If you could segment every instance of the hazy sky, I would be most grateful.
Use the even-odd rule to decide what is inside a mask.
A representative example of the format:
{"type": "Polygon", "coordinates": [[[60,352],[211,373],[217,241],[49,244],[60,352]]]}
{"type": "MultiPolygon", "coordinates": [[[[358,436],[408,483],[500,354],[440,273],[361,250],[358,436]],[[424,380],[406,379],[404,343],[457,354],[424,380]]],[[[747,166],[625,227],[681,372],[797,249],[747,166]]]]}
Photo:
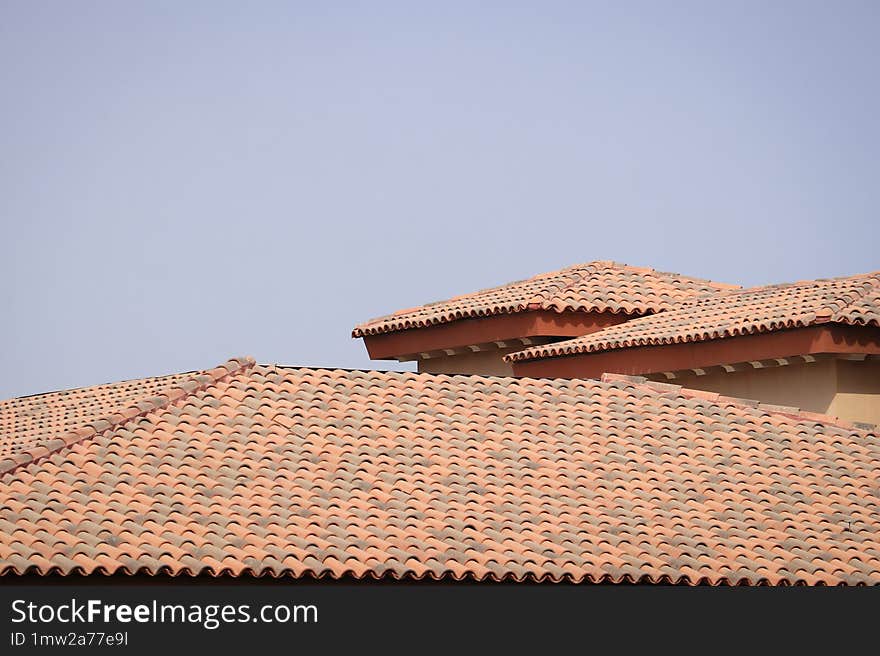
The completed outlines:
{"type": "Polygon", "coordinates": [[[824,2],[392,3],[0,2],[0,262],[3,320],[0,336],[0,398],[213,366],[236,354],[284,364],[389,368],[369,361],[361,343],[348,336],[354,323],[391,311],[594,259],[608,259],[748,285],[851,274],[880,268],[880,2],[824,2]]]}

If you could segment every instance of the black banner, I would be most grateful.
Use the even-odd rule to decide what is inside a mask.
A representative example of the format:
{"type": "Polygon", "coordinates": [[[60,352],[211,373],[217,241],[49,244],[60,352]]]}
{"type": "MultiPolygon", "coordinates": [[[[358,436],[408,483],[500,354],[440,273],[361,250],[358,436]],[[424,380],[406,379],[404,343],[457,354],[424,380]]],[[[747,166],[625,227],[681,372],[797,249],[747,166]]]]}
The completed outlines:
{"type": "Polygon", "coordinates": [[[579,653],[603,646],[680,649],[686,646],[764,648],[774,644],[788,651],[798,644],[815,647],[823,640],[842,649],[873,644],[874,589],[776,589],[545,585],[541,584],[409,583],[300,583],[288,581],[231,583],[227,580],[141,580],[137,584],[81,583],[18,584],[20,580],[0,581],[3,626],[0,654],[64,651],[139,654],[205,649],[214,654],[282,650],[286,653],[397,652],[450,649],[458,653],[494,653],[515,648],[577,648],[579,653]]]}

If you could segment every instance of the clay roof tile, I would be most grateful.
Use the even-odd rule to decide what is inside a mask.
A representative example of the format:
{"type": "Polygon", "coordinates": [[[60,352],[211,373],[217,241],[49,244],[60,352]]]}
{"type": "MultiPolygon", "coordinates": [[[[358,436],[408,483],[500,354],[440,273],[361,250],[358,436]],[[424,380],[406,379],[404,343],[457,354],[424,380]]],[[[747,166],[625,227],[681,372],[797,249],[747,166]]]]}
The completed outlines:
{"type": "Polygon", "coordinates": [[[644,346],[704,341],[813,325],[826,322],[880,327],[880,271],[855,276],[749,288],[706,295],[663,312],[637,318],[581,337],[529,348],[506,355],[504,359],[511,362],[644,346]]]}
{"type": "Polygon", "coordinates": [[[4,438],[22,446],[0,478],[0,573],[130,572],[254,576],[454,579],[706,583],[880,583],[880,541],[875,509],[880,445],[876,429],[786,408],[764,407],[633,377],[607,376],[605,380],[547,380],[256,366],[247,361],[213,370],[212,381],[193,389],[180,381],[130,383],[126,392],[101,386],[42,401],[22,420],[23,399],[0,403],[0,420],[26,434],[4,438]],[[144,396],[166,396],[168,387],[192,390],[175,405],[157,406],[140,418],[85,431],[69,444],[47,432],[34,441],[33,422],[71,433],[71,420],[93,422],[144,396]],[[63,408],[91,408],[107,394],[100,411],[66,415],[63,408]]]}
{"type": "Polygon", "coordinates": [[[388,332],[421,328],[462,319],[537,310],[642,314],[661,312],[672,308],[682,301],[715,292],[738,288],[732,285],[608,261],[595,261],[541,274],[531,278],[400,311],[360,324],[353,329],[352,337],[360,337],[388,332]]]}

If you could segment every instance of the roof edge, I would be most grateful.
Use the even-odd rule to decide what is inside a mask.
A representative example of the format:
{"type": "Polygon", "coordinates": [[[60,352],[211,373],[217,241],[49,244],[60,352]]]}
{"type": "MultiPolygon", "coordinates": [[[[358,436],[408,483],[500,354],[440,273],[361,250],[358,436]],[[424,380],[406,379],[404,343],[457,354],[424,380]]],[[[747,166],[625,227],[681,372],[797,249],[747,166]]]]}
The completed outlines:
{"type": "Polygon", "coordinates": [[[676,272],[663,271],[652,267],[636,266],[611,260],[595,260],[571,265],[552,271],[537,274],[525,279],[501,284],[437,301],[397,311],[358,323],[351,331],[351,337],[356,339],[379,334],[425,328],[464,319],[482,318],[502,314],[513,314],[536,309],[564,312],[610,312],[616,314],[653,314],[664,310],[644,305],[634,305],[628,309],[617,307],[610,303],[572,304],[545,303],[539,294],[518,301],[489,308],[451,310],[443,315],[425,318],[409,318],[411,312],[428,307],[501,289],[524,282],[538,281],[575,270],[582,270],[592,275],[597,271],[603,269],[625,270],[630,272],[685,279],[704,284],[715,289],[682,301],[686,303],[705,295],[743,290],[741,285],[690,276],[676,272]]]}
{"type": "MultiPolygon", "coordinates": [[[[583,345],[578,342],[583,337],[575,337],[552,343],[530,347],[504,355],[503,360],[509,363],[579,355],[583,355],[634,348],[708,342],[718,340],[772,333],[790,329],[806,328],[825,323],[843,323],[830,321],[829,317],[806,320],[800,316],[796,318],[778,322],[769,322],[758,326],[726,328],[720,331],[704,332],[698,335],[691,335],[655,338],[647,338],[643,337],[612,339],[594,344],[583,345]]],[[[652,319],[655,315],[649,315],[631,320],[636,323],[641,319],[652,319]]],[[[589,336],[600,339],[603,331],[599,331],[589,336]]]]}
{"type": "Polygon", "coordinates": [[[197,579],[222,581],[226,579],[281,580],[308,582],[372,583],[407,584],[411,583],[558,584],[590,585],[625,584],[728,587],[805,586],[866,586],[879,584],[870,580],[840,581],[827,576],[735,576],[720,574],[716,576],[692,576],[684,573],[674,576],[668,574],[637,571],[617,573],[563,572],[559,573],[509,572],[501,574],[489,570],[459,569],[425,570],[420,572],[411,568],[378,570],[373,569],[359,570],[351,567],[337,573],[328,568],[317,569],[309,568],[296,569],[289,567],[237,567],[185,566],[173,568],[166,565],[154,568],[149,566],[107,568],[102,565],[90,568],[72,562],[66,567],[56,565],[44,568],[38,565],[19,567],[11,563],[0,568],[0,579],[31,579],[56,576],[107,581],[135,576],[153,578],[158,580],[197,579]]]}
{"type": "Polygon", "coordinates": [[[100,418],[91,421],[81,427],[77,428],[34,448],[0,460],[0,479],[18,470],[48,457],[64,449],[117,428],[131,420],[163,409],[180,400],[212,386],[224,379],[254,366],[256,361],[251,357],[230,358],[227,362],[210,369],[194,373],[191,377],[165,394],[148,398],[100,418]]]}
{"type": "MultiPolygon", "coordinates": [[[[512,304],[508,306],[489,309],[469,310],[456,310],[437,317],[413,319],[405,319],[388,327],[371,327],[369,324],[377,320],[372,320],[356,326],[350,333],[353,339],[399,332],[429,328],[462,320],[489,319],[494,317],[538,311],[554,312],[558,314],[572,313],[579,314],[588,314],[592,313],[622,315],[642,315],[653,312],[644,306],[634,307],[631,311],[598,303],[577,306],[573,305],[544,304],[531,302],[512,304]]],[[[388,315],[389,319],[395,315],[388,315]]]]}

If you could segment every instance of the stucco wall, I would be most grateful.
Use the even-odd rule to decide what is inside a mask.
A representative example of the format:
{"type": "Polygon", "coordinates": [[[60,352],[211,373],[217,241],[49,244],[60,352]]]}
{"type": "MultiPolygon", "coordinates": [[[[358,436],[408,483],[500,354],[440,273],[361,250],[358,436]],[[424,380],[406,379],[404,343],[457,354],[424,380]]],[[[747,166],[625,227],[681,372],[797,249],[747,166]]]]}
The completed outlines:
{"type": "Polygon", "coordinates": [[[829,414],[876,424],[880,424],[880,361],[870,360],[864,362],[837,360],[838,385],[837,393],[828,411],[829,414]]]}
{"type": "Polygon", "coordinates": [[[671,382],[687,387],[718,392],[729,396],[753,399],[768,403],[791,406],[852,420],[880,424],[880,362],[871,360],[863,361],[851,361],[827,359],[815,362],[728,373],[711,373],[703,376],[689,375],[683,376],[671,382]]]}

